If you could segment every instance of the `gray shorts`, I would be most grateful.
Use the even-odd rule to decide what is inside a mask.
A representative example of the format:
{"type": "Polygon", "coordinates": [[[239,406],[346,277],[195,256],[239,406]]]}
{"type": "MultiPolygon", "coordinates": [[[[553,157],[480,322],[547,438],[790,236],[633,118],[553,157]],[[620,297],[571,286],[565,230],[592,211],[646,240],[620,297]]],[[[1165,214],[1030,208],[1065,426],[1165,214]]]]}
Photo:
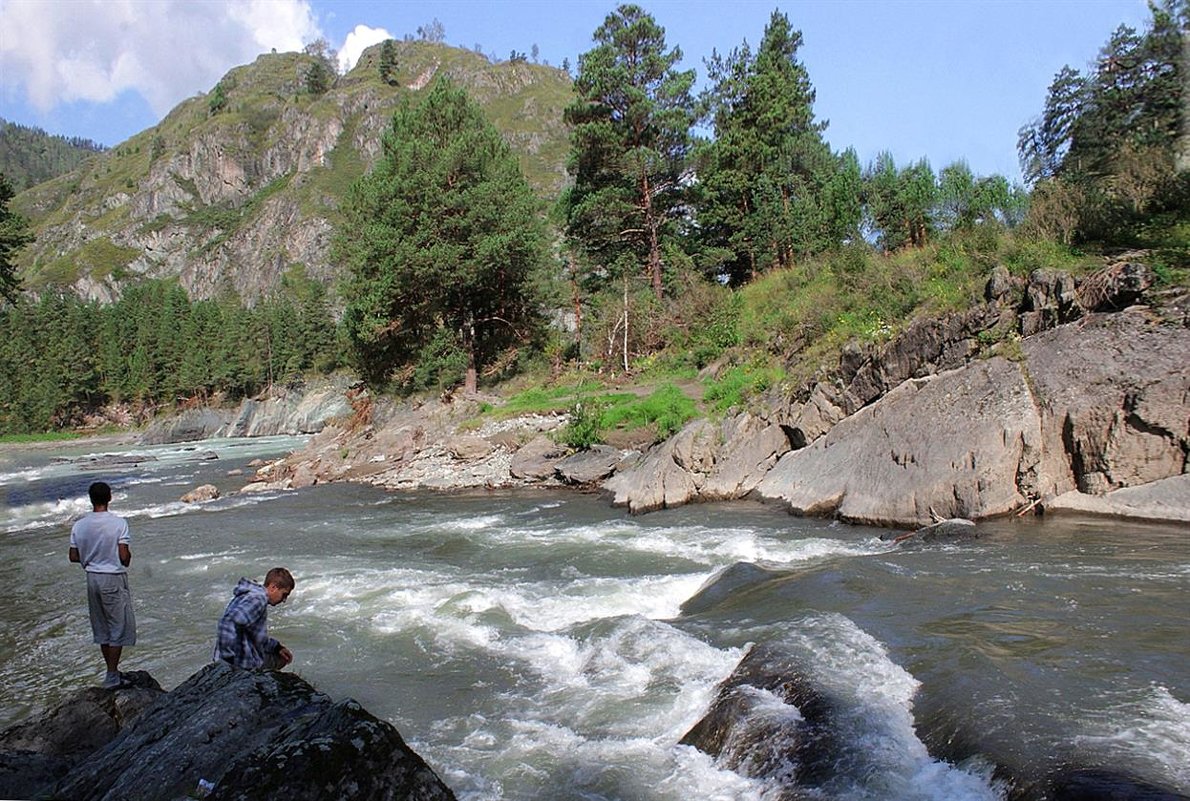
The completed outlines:
{"type": "Polygon", "coordinates": [[[93,641],[98,645],[128,646],[136,644],[136,626],[131,596],[126,573],[109,574],[87,572],[87,590],[90,620],[93,633],[93,641]]]}

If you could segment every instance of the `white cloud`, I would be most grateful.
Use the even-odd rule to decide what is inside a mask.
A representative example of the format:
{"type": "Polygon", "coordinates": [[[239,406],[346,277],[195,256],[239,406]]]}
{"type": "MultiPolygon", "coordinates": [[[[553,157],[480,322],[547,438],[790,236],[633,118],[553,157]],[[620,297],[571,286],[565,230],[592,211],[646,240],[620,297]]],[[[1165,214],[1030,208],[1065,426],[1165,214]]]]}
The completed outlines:
{"type": "Polygon", "coordinates": [[[355,65],[362,53],[366,48],[394,37],[386,30],[382,28],[374,28],[361,24],[347,35],[345,42],[339,51],[339,67],[341,72],[345,72],[351,69],[355,65]]]}
{"type": "Polygon", "coordinates": [[[267,50],[292,51],[322,35],[308,0],[226,0],[219,2],[108,0],[3,0],[0,4],[0,79],[6,90],[24,91],[32,105],[45,113],[59,104],[78,100],[108,102],[126,90],[142,94],[156,114],[162,116],[184,98],[210,89],[231,67],[250,62],[267,50]]]}

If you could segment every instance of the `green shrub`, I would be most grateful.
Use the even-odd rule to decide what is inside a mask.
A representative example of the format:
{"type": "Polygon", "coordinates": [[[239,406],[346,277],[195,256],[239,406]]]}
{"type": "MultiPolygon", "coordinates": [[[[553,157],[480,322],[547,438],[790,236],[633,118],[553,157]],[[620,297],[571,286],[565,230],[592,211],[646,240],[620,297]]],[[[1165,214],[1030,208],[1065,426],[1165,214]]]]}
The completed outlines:
{"type": "Polygon", "coordinates": [[[570,422],[556,433],[557,441],[578,450],[585,450],[602,440],[604,405],[599,399],[582,399],[574,403],[569,410],[570,422]]]}

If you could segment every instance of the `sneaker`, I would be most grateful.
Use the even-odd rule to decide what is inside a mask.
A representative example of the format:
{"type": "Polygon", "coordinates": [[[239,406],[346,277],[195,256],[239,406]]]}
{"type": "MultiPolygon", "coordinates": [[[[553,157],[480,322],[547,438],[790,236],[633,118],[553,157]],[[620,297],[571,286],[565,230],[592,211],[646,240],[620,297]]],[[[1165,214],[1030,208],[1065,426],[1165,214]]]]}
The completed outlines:
{"type": "Polygon", "coordinates": [[[124,685],[125,681],[123,675],[118,672],[108,672],[105,676],[102,686],[105,689],[116,689],[124,685]]]}

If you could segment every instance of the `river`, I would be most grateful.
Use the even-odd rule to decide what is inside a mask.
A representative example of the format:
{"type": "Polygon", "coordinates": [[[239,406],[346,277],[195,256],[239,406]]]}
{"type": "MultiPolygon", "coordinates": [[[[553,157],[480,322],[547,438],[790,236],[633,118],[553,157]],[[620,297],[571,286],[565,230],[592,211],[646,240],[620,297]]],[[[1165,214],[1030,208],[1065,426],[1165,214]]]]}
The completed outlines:
{"type": "Polygon", "coordinates": [[[86,486],[102,478],[115,488],[112,510],[129,518],[134,540],[131,576],[141,642],[125,651],[124,670],[146,669],[169,689],[208,661],[214,626],[236,580],[285,564],[298,580],[289,602],[270,611],[270,631],[295,652],[295,671],[335,699],[350,696],[392,723],[463,800],[775,799],[780,788],[722,768],[678,740],[703,716],[716,690],[753,643],[779,639],[802,657],[811,674],[853,700],[850,735],[828,793],[837,798],[965,801],[1005,797],[992,763],[1028,777],[1066,766],[1106,766],[1190,794],[1190,533],[1185,526],[1138,525],[1090,519],[1008,520],[980,525],[976,540],[902,549],[880,539],[881,530],[797,518],[751,503],[696,506],[631,518],[596,496],[564,491],[400,495],[350,483],[223,498],[190,506],[176,500],[189,488],[211,482],[228,494],[245,481],[227,473],[301,445],[295,437],[147,447],[74,444],[0,449],[0,577],[4,598],[0,642],[0,728],[102,679],[102,662],[90,639],[82,572],[66,560],[70,521],[87,510],[86,486]],[[680,606],[720,571],[742,560],[766,567],[766,576],[682,615],[680,606]],[[125,461],[104,468],[85,460],[101,452],[125,461]]]}

